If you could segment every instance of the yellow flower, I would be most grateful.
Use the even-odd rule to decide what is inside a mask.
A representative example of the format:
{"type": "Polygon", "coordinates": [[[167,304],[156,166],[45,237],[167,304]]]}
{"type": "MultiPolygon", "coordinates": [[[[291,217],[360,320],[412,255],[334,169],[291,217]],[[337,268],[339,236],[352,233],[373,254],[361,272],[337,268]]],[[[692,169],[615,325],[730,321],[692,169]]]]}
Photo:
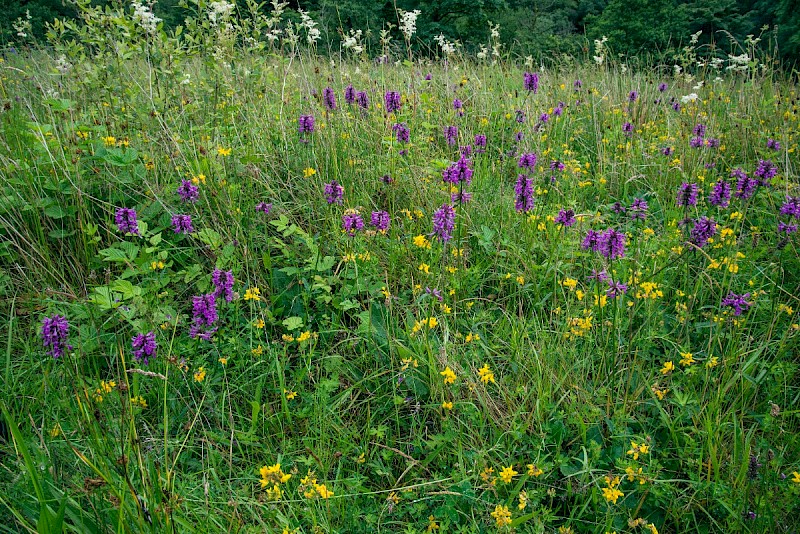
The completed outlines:
{"type": "Polygon", "coordinates": [[[469,343],[473,341],[477,341],[481,339],[479,335],[480,334],[474,334],[470,332],[465,338],[465,343],[469,343]]]}
{"type": "Polygon", "coordinates": [[[520,275],[516,277],[516,282],[520,285],[524,285],[525,281],[524,277],[520,275]]]}
{"type": "Polygon", "coordinates": [[[425,235],[418,235],[413,238],[413,244],[419,248],[423,248],[430,249],[431,247],[431,243],[425,235]]]}
{"type": "Polygon", "coordinates": [[[715,356],[713,356],[706,362],[705,367],[709,369],[713,368],[717,366],[719,362],[719,358],[715,356]]]}
{"type": "Polygon", "coordinates": [[[495,383],[495,377],[493,372],[489,368],[488,364],[484,364],[484,366],[478,370],[478,372],[480,379],[484,384],[488,384],[490,382],[495,383]]]}
{"type": "Polygon", "coordinates": [[[299,343],[303,342],[311,338],[312,336],[311,332],[309,331],[305,331],[298,336],[297,341],[299,343]]]}
{"type": "Polygon", "coordinates": [[[291,391],[284,388],[284,390],[283,391],[287,400],[292,400],[296,398],[297,394],[295,391],[291,391]]]}
{"type": "Polygon", "coordinates": [[[258,356],[262,355],[263,351],[263,347],[259,344],[256,348],[252,349],[252,354],[258,356]]]}
{"type": "Polygon", "coordinates": [[[490,515],[495,519],[497,527],[502,527],[507,526],[511,524],[511,513],[507,506],[501,505],[497,505],[495,509],[490,515]]]}
{"type": "Polygon", "coordinates": [[[419,265],[418,270],[426,274],[429,274],[430,267],[431,266],[425,263],[423,263],[419,265]]]}
{"type": "Polygon", "coordinates": [[[225,157],[230,156],[232,152],[232,148],[224,148],[220,146],[220,147],[217,148],[217,151],[218,155],[225,157]]]}
{"type": "Polygon", "coordinates": [[[244,297],[244,300],[251,300],[260,301],[261,299],[260,294],[260,290],[257,286],[246,290],[244,297]]]}
{"type": "Polygon", "coordinates": [[[220,357],[218,360],[219,363],[223,365],[223,366],[227,364],[228,360],[228,358],[224,357],[220,357]]]}
{"type": "Polygon", "coordinates": [[[442,408],[449,411],[453,409],[453,403],[448,401],[446,401],[442,403],[442,408]]]}
{"type": "Polygon", "coordinates": [[[112,136],[106,136],[108,137],[103,137],[102,140],[105,146],[107,147],[114,146],[116,143],[116,138],[112,136]]]}
{"type": "Polygon", "coordinates": [[[543,474],[543,470],[538,467],[534,464],[528,464],[527,467],[528,471],[527,472],[529,476],[539,477],[539,476],[543,474]]]}
{"type": "Polygon", "coordinates": [[[440,529],[440,527],[435,520],[435,518],[432,514],[428,518],[429,523],[426,529],[426,533],[431,533],[435,531],[440,529]]]}
{"type": "Polygon", "coordinates": [[[288,481],[293,476],[290,474],[285,474],[281,469],[281,463],[277,463],[271,466],[263,466],[259,471],[261,478],[261,487],[265,488],[272,484],[282,484],[288,481]]]}
{"type": "Polygon", "coordinates": [[[679,362],[682,366],[687,367],[692,365],[695,361],[693,357],[693,354],[689,352],[681,352],[680,355],[681,355],[681,359],[679,362]]]}
{"type": "Polygon", "coordinates": [[[664,365],[660,370],[661,374],[666,375],[673,371],[675,367],[672,361],[667,361],[664,365]]]}
{"type": "Polygon", "coordinates": [[[800,472],[799,472],[796,471],[791,474],[793,475],[792,482],[793,482],[797,484],[800,484],[800,472]]]}
{"type": "Polygon", "coordinates": [[[308,167],[303,170],[303,174],[305,178],[308,178],[316,174],[317,171],[313,168],[312,167],[308,167]]]}
{"type": "Polygon", "coordinates": [[[528,501],[527,491],[521,491],[518,496],[519,502],[518,506],[517,506],[520,511],[524,510],[527,507],[528,501]]]}
{"type": "Polygon", "coordinates": [[[661,388],[656,384],[654,385],[653,385],[651,389],[654,394],[659,400],[663,400],[666,396],[670,389],[666,388],[661,388]]]}
{"type": "Polygon", "coordinates": [[[508,467],[503,468],[499,474],[500,479],[503,480],[504,483],[509,484],[512,482],[514,476],[520,474],[514,470],[513,465],[508,467]]]}
{"type": "Polygon", "coordinates": [[[282,340],[287,343],[293,342],[295,339],[292,335],[288,334],[282,334],[282,340]]]}
{"type": "Polygon", "coordinates": [[[575,279],[569,278],[565,278],[561,283],[561,285],[571,290],[573,290],[577,287],[578,281],[575,279]]]}
{"type": "Polygon", "coordinates": [[[607,487],[602,489],[603,495],[607,501],[616,504],[618,499],[624,495],[618,488],[614,487],[607,487]]]}
{"type": "Polygon", "coordinates": [[[132,405],[137,406],[141,408],[147,408],[147,405],[148,407],[146,400],[142,397],[140,396],[130,397],[130,401],[132,405]]]}
{"type": "Polygon", "coordinates": [[[444,377],[443,384],[453,384],[456,379],[456,375],[448,365],[443,372],[439,373],[444,377]]]}
{"type": "Polygon", "coordinates": [[[263,319],[257,319],[253,324],[254,327],[259,329],[263,329],[265,327],[265,323],[263,319]]]}
{"type": "Polygon", "coordinates": [[[390,299],[392,295],[391,294],[389,290],[388,290],[386,286],[382,286],[381,291],[381,292],[385,299],[390,299]]]}
{"type": "Polygon", "coordinates": [[[206,376],[206,369],[202,366],[198,368],[198,369],[193,375],[194,380],[199,383],[203,382],[206,376]]]}
{"type": "Polygon", "coordinates": [[[649,453],[649,448],[646,443],[638,444],[631,440],[631,448],[627,453],[628,455],[632,455],[634,460],[638,460],[640,454],[644,455],[649,453]]]}

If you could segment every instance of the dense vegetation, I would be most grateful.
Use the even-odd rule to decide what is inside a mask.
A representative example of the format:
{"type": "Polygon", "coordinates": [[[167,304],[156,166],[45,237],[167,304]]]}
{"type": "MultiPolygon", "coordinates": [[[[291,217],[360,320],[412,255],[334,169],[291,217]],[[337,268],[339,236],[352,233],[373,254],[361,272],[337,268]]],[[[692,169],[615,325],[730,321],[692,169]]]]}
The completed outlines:
{"type": "Polygon", "coordinates": [[[77,532],[629,532],[794,532],[800,522],[800,301],[798,142],[800,122],[795,81],[774,68],[769,44],[751,37],[711,56],[701,34],[688,37],[677,58],[654,68],[635,68],[600,35],[584,55],[538,67],[532,58],[515,60],[498,34],[486,37],[486,54],[476,58],[444,35],[421,56],[412,17],[401,13],[402,31],[370,54],[354,31],[336,54],[319,56],[323,41],[314,17],[282,8],[247,14],[219,1],[191,12],[179,34],[171,33],[145,5],[108,10],[81,6],[81,23],[67,20],[52,27],[47,50],[17,47],[0,61],[0,430],[0,531],[77,532]]]}
{"type": "MultiPolygon", "coordinates": [[[[387,28],[398,40],[401,36],[396,9],[420,10],[417,35],[413,47],[419,53],[430,55],[434,37],[440,33],[452,41],[458,40],[473,54],[489,39],[491,24],[499,25],[501,39],[515,55],[532,57],[548,63],[568,57],[583,57],[592,41],[607,35],[611,50],[648,62],[669,59],[687,43],[689,35],[703,31],[701,43],[708,46],[707,55],[718,47],[728,52],[732,39],[742,43],[748,34],[761,35],[767,27],[770,53],[791,66],[800,58],[800,4],[795,0],[669,0],[654,2],[646,0],[429,0],[389,2],[354,0],[311,0],[303,2],[288,1],[287,5],[291,10],[304,9],[317,21],[323,40],[330,49],[319,52],[337,51],[342,41],[351,29],[364,31],[364,45],[375,55],[381,54],[380,31],[387,28]]],[[[78,18],[79,6],[125,6],[126,2],[103,0],[22,0],[8,5],[0,22],[0,43],[26,43],[45,41],[46,25],[56,18],[78,18]]],[[[163,20],[164,29],[171,31],[182,25],[187,14],[213,3],[205,0],[159,0],[152,4],[152,11],[163,20]]],[[[259,3],[254,0],[237,0],[239,11],[268,13],[271,8],[268,2],[259,3]]]]}

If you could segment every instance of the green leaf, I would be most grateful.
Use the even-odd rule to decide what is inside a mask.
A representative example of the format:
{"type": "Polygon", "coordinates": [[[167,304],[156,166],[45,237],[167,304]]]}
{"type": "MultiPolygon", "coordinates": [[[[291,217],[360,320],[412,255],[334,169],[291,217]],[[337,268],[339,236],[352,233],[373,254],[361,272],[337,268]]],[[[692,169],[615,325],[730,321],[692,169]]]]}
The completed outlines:
{"type": "Polygon", "coordinates": [[[302,318],[296,316],[292,316],[287,318],[282,321],[282,324],[290,331],[296,330],[302,327],[304,323],[303,322],[302,318]]]}

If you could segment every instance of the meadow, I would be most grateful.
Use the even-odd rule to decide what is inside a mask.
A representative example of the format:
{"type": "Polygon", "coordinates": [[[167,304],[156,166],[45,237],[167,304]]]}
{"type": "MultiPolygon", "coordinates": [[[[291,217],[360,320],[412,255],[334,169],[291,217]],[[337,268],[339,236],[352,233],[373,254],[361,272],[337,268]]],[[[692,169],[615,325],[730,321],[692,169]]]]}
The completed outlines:
{"type": "Polygon", "coordinates": [[[630,67],[598,41],[585,59],[544,63],[499,52],[469,57],[442,40],[438,58],[416,57],[397,39],[372,58],[354,45],[330,57],[315,53],[312,23],[249,22],[227,12],[187,19],[185,34],[168,36],[141,14],[87,10],[83,25],[54,27],[49,49],[6,49],[0,63],[0,313],[1,323],[0,532],[531,532],[564,533],[797,532],[800,527],[800,291],[797,79],[769,63],[754,42],[702,63],[690,45],[674,65],[630,67]]]}

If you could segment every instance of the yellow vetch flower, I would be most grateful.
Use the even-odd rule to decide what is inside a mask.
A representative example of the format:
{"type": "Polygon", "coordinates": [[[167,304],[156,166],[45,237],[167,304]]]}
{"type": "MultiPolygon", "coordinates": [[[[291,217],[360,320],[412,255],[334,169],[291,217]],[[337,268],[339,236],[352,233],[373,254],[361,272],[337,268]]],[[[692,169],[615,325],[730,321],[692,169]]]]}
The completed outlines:
{"type": "Polygon", "coordinates": [[[287,400],[292,400],[296,398],[298,394],[294,391],[288,390],[284,388],[284,390],[283,391],[287,400]]]}
{"type": "Polygon", "coordinates": [[[693,354],[689,352],[680,352],[681,358],[680,362],[679,360],[680,365],[684,366],[685,367],[691,366],[695,361],[693,357],[693,354]]]}
{"type": "Polygon", "coordinates": [[[446,401],[442,403],[442,408],[449,411],[453,409],[453,403],[449,401],[446,401]]]}
{"type": "Polygon", "coordinates": [[[543,470],[538,467],[534,464],[528,464],[527,467],[528,471],[527,472],[529,476],[539,477],[539,476],[543,474],[543,470]]]}
{"type": "Polygon", "coordinates": [[[453,384],[456,379],[456,375],[448,365],[443,372],[439,372],[444,378],[443,380],[444,384],[453,384]]]}
{"type": "Polygon", "coordinates": [[[638,460],[640,454],[644,455],[649,453],[649,448],[646,443],[638,444],[631,440],[631,448],[627,452],[628,455],[632,455],[634,460],[638,460]]]}
{"type": "Polygon", "coordinates": [[[495,383],[495,377],[493,372],[489,368],[488,364],[484,364],[484,366],[479,369],[478,372],[480,379],[484,384],[488,384],[490,382],[495,383]]]}
{"type": "Polygon", "coordinates": [[[495,519],[497,527],[503,527],[511,524],[511,513],[507,506],[501,505],[497,505],[494,511],[490,515],[495,519]]]}
{"type": "Polygon", "coordinates": [[[244,300],[251,300],[260,301],[261,299],[260,294],[260,290],[257,286],[252,288],[249,288],[245,291],[244,300]]]}
{"type": "Polygon", "coordinates": [[[316,174],[317,172],[314,168],[310,167],[308,167],[303,170],[303,174],[305,178],[308,178],[316,174]]]}
{"type": "Polygon", "coordinates": [[[800,484],[800,472],[799,472],[796,471],[791,474],[793,475],[792,482],[793,482],[797,484],[800,484]]]}
{"type": "Polygon", "coordinates": [[[517,506],[520,511],[524,510],[527,507],[528,501],[527,491],[521,491],[518,496],[519,502],[518,506],[517,506]]]}
{"type": "Polygon", "coordinates": [[[218,155],[225,157],[230,156],[232,152],[232,148],[225,148],[221,146],[217,148],[217,151],[218,155]]]}
{"type": "Polygon", "coordinates": [[[666,375],[673,371],[675,367],[672,361],[667,361],[664,365],[660,370],[661,374],[666,375]]]}
{"type": "Polygon", "coordinates": [[[499,474],[500,479],[503,480],[504,483],[509,484],[512,482],[514,476],[518,475],[519,473],[513,469],[513,464],[512,466],[504,467],[499,474]]]}
{"type": "Polygon", "coordinates": [[[203,382],[206,376],[206,369],[202,366],[198,368],[198,369],[193,375],[194,380],[199,383],[203,382]]]}
{"type": "Polygon", "coordinates": [[[430,249],[431,247],[431,243],[425,235],[418,235],[413,238],[413,244],[419,248],[423,248],[430,249]]]}

